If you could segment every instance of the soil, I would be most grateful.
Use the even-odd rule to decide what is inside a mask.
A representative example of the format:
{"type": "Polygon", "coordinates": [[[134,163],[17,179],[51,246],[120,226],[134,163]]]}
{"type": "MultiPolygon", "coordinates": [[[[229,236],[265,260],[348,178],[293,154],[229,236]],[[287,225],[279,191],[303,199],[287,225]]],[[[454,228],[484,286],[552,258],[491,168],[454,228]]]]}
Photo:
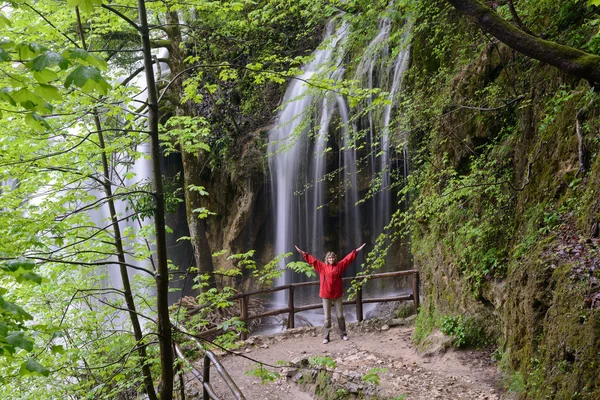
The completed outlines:
{"type": "MultiPolygon", "coordinates": [[[[229,354],[221,353],[219,357],[224,367],[247,399],[273,400],[282,399],[293,399],[306,400],[319,398],[314,393],[315,385],[298,384],[299,373],[310,375],[305,369],[269,368],[280,361],[295,362],[314,356],[330,357],[338,364],[331,376],[336,388],[342,388],[351,393],[360,390],[371,398],[417,400],[444,399],[455,400],[460,399],[503,400],[513,398],[500,388],[500,374],[491,359],[489,352],[482,351],[449,349],[444,352],[431,352],[424,356],[416,350],[411,341],[412,327],[400,326],[369,329],[353,323],[349,328],[349,341],[344,341],[333,335],[329,344],[322,344],[321,327],[309,327],[292,329],[278,335],[250,337],[241,349],[229,354]],[[281,377],[272,382],[262,384],[259,378],[244,373],[256,366],[258,361],[263,363],[268,370],[280,372],[281,377]],[[382,368],[384,372],[379,372],[379,385],[366,384],[362,378],[372,368],[382,368]]],[[[210,381],[220,399],[235,398],[212,367],[210,381]]],[[[197,386],[190,397],[202,398],[197,386]]]]}

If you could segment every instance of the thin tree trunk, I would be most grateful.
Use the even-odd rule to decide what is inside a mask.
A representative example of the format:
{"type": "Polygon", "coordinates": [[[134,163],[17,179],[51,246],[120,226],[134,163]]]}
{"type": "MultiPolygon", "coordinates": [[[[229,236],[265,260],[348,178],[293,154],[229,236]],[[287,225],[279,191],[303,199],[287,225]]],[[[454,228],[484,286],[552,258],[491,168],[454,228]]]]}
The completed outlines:
{"type": "MultiPolygon", "coordinates": [[[[105,150],[106,149],[101,121],[96,110],[94,110],[93,116],[97,132],[103,169],[103,187],[107,199],[114,236],[114,244],[116,249],[124,295],[126,302],[135,339],[139,345],[138,349],[144,382],[145,392],[150,400],[158,400],[154,387],[152,376],[147,360],[146,348],[143,344],[143,335],[137,312],[126,265],[125,254],[118,218],[112,192],[112,185],[110,179],[110,172],[108,160],[105,150]]],[[[78,26],[78,30],[83,48],[87,50],[86,42],[78,6],[76,8],[76,14],[78,26]]]]}
{"type": "MultiPolygon", "coordinates": [[[[214,276],[214,267],[211,250],[206,233],[206,221],[198,216],[193,210],[202,208],[203,204],[202,196],[196,191],[188,190],[189,185],[202,186],[201,176],[202,168],[206,161],[207,155],[202,149],[195,153],[190,153],[181,145],[181,151],[184,176],[184,191],[186,206],[186,213],[196,265],[200,274],[209,274],[208,287],[199,289],[204,290],[216,287],[214,276]]],[[[169,48],[169,65],[172,77],[178,78],[170,83],[171,98],[178,99],[183,96],[183,87],[182,82],[188,77],[184,72],[184,55],[181,49],[182,36],[179,26],[179,19],[176,12],[169,10],[166,15],[167,23],[165,30],[169,40],[172,44],[169,48]]],[[[178,115],[193,115],[193,110],[188,103],[183,104],[176,104],[174,112],[178,115]]]]}
{"type": "Polygon", "coordinates": [[[146,348],[143,344],[143,335],[137,312],[126,265],[125,254],[115,205],[113,200],[109,166],[105,151],[105,144],[100,120],[96,112],[94,112],[94,120],[98,134],[99,144],[102,151],[102,160],[104,179],[103,185],[108,204],[114,235],[114,243],[116,250],[123,290],[135,338],[139,345],[138,350],[144,381],[145,390],[150,400],[158,400],[154,387],[152,376],[147,360],[146,348]]]}
{"type": "Polygon", "coordinates": [[[148,127],[151,145],[152,179],[155,204],[154,221],[155,225],[157,269],[156,278],[158,330],[161,364],[161,379],[160,400],[169,400],[173,399],[173,356],[171,330],[168,305],[168,295],[169,273],[167,259],[164,194],[163,189],[160,159],[160,148],[158,123],[159,117],[158,99],[154,73],[145,0],[138,0],[138,5],[142,46],[148,97],[148,127]]]}

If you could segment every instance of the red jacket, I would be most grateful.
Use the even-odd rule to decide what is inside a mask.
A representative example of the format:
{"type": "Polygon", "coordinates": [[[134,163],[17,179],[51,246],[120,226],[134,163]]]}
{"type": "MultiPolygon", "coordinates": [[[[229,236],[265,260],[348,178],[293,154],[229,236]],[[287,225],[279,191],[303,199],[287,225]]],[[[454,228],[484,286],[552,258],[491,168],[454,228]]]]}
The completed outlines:
{"type": "Polygon", "coordinates": [[[327,299],[336,299],[342,296],[343,292],[342,287],[342,274],[344,271],[357,256],[357,250],[352,250],[345,258],[338,262],[333,264],[327,264],[317,259],[308,253],[304,253],[303,256],[304,260],[312,266],[316,270],[320,277],[320,286],[319,297],[327,299]]]}

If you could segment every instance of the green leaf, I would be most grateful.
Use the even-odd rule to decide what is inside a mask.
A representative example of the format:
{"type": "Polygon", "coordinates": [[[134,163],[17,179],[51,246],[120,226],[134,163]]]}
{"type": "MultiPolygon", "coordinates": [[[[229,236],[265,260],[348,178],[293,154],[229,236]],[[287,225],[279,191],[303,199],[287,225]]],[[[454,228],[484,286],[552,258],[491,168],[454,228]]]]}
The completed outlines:
{"type": "Polygon", "coordinates": [[[104,95],[107,93],[110,86],[104,79],[97,67],[79,66],[69,74],[65,80],[65,87],[68,88],[73,84],[81,88],[84,92],[89,93],[93,91],[97,91],[104,95]]]}
{"type": "Polygon", "coordinates": [[[68,49],[63,52],[63,56],[68,58],[71,59],[80,59],[86,61],[89,55],[89,54],[86,50],[79,48],[74,48],[72,49],[68,49]]]}
{"type": "Polygon", "coordinates": [[[30,43],[21,43],[16,46],[16,48],[19,54],[19,58],[22,60],[25,60],[37,55],[49,49],[42,45],[32,42],[30,43]]]}
{"type": "Polygon", "coordinates": [[[309,361],[310,365],[318,367],[321,367],[333,369],[337,368],[337,364],[332,358],[324,356],[311,356],[313,357],[309,357],[309,361]]]}
{"type": "Polygon", "coordinates": [[[88,80],[98,81],[98,80],[102,79],[99,70],[95,68],[91,67],[82,66],[78,66],[68,75],[65,81],[65,87],[67,88],[74,84],[81,88],[86,84],[88,80]]]}
{"type": "Polygon", "coordinates": [[[42,98],[47,101],[54,100],[61,101],[62,97],[59,92],[58,88],[52,85],[40,84],[33,92],[42,98]]]}
{"type": "Polygon", "coordinates": [[[308,277],[316,277],[316,273],[314,269],[307,263],[305,262],[291,262],[286,265],[287,269],[288,268],[294,271],[294,272],[301,273],[305,274],[308,277]]]}
{"type": "Polygon", "coordinates": [[[204,219],[208,217],[210,215],[216,215],[215,213],[210,211],[207,208],[203,207],[199,207],[201,208],[196,208],[192,210],[192,214],[197,214],[197,217],[200,219],[204,219]]]}
{"type": "Polygon", "coordinates": [[[0,48],[0,61],[9,61],[11,58],[10,54],[4,50],[5,49],[0,48]]]}
{"type": "Polygon", "coordinates": [[[0,28],[4,28],[11,27],[12,25],[11,21],[2,13],[0,13],[0,28]]]}
{"type": "Polygon", "coordinates": [[[210,194],[206,191],[204,186],[199,186],[190,184],[189,186],[188,184],[188,190],[192,192],[194,191],[199,193],[198,194],[202,196],[206,196],[210,194]]]}
{"type": "Polygon", "coordinates": [[[10,50],[14,49],[15,45],[15,42],[10,40],[0,40],[0,48],[4,49],[5,50],[10,50]]]}
{"type": "Polygon", "coordinates": [[[34,318],[20,307],[6,300],[0,295],[0,312],[5,312],[9,314],[16,320],[20,322],[27,320],[31,320],[34,318]]]}
{"type": "Polygon", "coordinates": [[[65,352],[65,350],[63,346],[61,345],[53,345],[51,348],[51,352],[54,354],[58,353],[59,354],[64,354],[65,352]]]}
{"type": "Polygon", "coordinates": [[[20,269],[27,271],[32,271],[35,267],[35,262],[26,258],[17,258],[17,259],[7,261],[7,262],[3,263],[2,268],[8,271],[16,272],[20,269]]]}
{"type": "Polygon", "coordinates": [[[36,57],[26,64],[27,67],[33,71],[42,71],[47,68],[53,66],[58,65],[63,71],[69,67],[69,61],[60,54],[55,52],[50,51],[42,54],[36,57]]]}
{"type": "Polygon", "coordinates": [[[83,49],[77,48],[72,49],[68,49],[63,52],[62,55],[67,58],[73,60],[83,61],[83,65],[84,64],[97,67],[101,69],[106,69],[107,63],[103,59],[92,54],[83,49]]]}
{"type": "Polygon", "coordinates": [[[42,71],[34,71],[33,75],[36,80],[40,83],[47,84],[47,83],[55,80],[58,79],[58,74],[50,69],[46,69],[42,71]]]}
{"type": "Polygon", "coordinates": [[[387,368],[371,368],[362,378],[362,380],[368,383],[371,383],[375,385],[378,385],[380,381],[380,376],[378,375],[387,372],[387,368]]]}
{"type": "Polygon", "coordinates": [[[2,88],[1,90],[0,88],[0,99],[14,106],[16,106],[16,102],[9,93],[10,93],[10,89],[6,88],[2,88]]]}
{"type": "Polygon", "coordinates": [[[45,121],[45,119],[38,114],[34,112],[33,112],[26,115],[24,120],[27,125],[33,129],[39,132],[42,132],[46,130],[46,129],[50,129],[50,125],[45,121]]]}
{"type": "Polygon", "coordinates": [[[25,281],[32,282],[39,284],[43,283],[42,282],[42,277],[32,272],[26,272],[28,273],[20,274],[17,278],[17,282],[21,283],[21,282],[25,281]]]}
{"type": "Polygon", "coordinates": [[[600,5],[600,0],[588,0],[588,6],[596,6],[600,5]]]}
{"type": "Polygon", "coordinates": [[[45,377],[49,376],[50,372],[47,368],[43,366],[36,361],[32,359],[28,359],[27,361],[22,364],[19,372],[21,376],[33,374],[37,374],[41,375],[45,377]]]}
{"type": "Polygon", "coordinates": [[[6,338],[8,334],[8,326],[5,324],[0,322],[0,337],[6,338]]]}
{"type": "Polygon", "coordinates": [[[22,331],[17,331],[15,332],[11,332],[7,335],[6,340],[9,344],[15,347],[21,348],[27,351],[33,351],[33,341],[32,341],[25,337],[25,333],[22,331]]]}
{"type": "Polygon", "coordinates": [[[85,85],[81,88],[84,93],[88,93],[88,94],[93,92],[96,91],[103,95],[106,95],[111,87],[106,81],[102,79],[102,80],[98,81],[88,80],[85,85]]]}
{"type": "Polygon", "coordinates": [[[17,91],[13,92],[12,96],[15,101],[21,105],[24,109],[31,110],[38,109],[45,104],[43,99],[26,88],[22,88],[17,91]]]}
{"type": "Polygon", "coordinates": [[[92,12],[93,10],[94,4],[101,5],[102,1],[103,0],[67,0],[68,5],[73,7],[77,7],[78,6],[83,13],[88,14],[92,12]]]}
{"type": "Polygon", "coordinates": [[[280,378],[280,374],[276,373],[277,372],[272,372],[263,367],[263,364],[260,364],[245,372],[245,375],[250,376],[256,377],[261,379],[261,383],[264,384],[268,382],[272,382],[280,378]]]}

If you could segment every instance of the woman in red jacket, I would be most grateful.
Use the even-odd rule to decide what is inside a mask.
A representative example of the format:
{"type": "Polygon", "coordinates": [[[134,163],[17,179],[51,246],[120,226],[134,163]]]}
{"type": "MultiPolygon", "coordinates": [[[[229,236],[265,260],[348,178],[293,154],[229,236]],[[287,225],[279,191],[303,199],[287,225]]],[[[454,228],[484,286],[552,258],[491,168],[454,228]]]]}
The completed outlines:
{"type": "Polygon", "coordinates": [[[325,257],[325,263],[318,260],[310,254],[302,250],[295,246],[297,251],[303,256],[304,260],[316,270],[320,278],[320,286],[319,295],[322,299],[325,318],[324,323],[324,334],[323,344],[329,343],[329,334],[331,326],[331,306],[334,305],[335,307],[339,330],[343,340],[348,340],[343,312],[342,295],[342,274],[344,271],[356,257],[358,252],[362,250],[366,244],[366,242],[356,249],[351,251],[345,258],[336,263],[336,254],[332,252],[328,252],[325,257]]]}

